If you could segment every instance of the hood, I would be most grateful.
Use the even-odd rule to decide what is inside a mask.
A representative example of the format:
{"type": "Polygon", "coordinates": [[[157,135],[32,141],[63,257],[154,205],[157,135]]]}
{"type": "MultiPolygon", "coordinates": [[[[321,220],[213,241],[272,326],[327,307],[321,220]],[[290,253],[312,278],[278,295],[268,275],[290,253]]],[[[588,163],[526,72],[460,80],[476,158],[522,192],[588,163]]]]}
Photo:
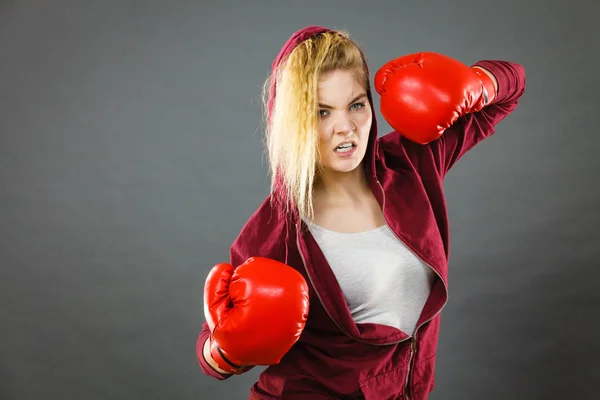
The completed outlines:
{"type": "MultiPolygon", "coordinates": [[[[371,89],[371,78],[366,59],[362,50],[361,54],[366,67],[368,79],[367,86],[367,94],[372,112],[372,124],[369,137],[368,145],[363,163],[369,183],[372,183],[376,173],[375,164],[377,150],[376,149],[376,142],[378,135],[377,124],[371,89]]],[[[274,75],[280,64],[287,59],[287,57],[300,43],[314,35],[326,32],[335,32],[335,30],[319,26],[308,26],[293,33],[283,46],[272,64],[271,74],[274,75]]],[[[275,101],[277,93],[275,79],[270,79],[269,97],[267,107],[267,116],[270,120],[275,101]]],[[[281,185],[276,186],[281,187],[281,185]]]]}

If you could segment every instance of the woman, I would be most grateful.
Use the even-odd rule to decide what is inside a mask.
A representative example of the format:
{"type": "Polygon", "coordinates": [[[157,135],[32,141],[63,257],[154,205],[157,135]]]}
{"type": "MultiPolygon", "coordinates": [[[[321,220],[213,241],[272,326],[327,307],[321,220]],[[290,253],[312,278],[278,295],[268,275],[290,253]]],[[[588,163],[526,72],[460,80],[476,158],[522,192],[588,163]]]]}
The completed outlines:
{"type": "Polygon", "coordinates": [[[266,141],[272,175],[272,192],[251,217],[231,247],[230,264],[222,264],[212,269],[205,286],[205,322],[198,339],[197,354],[203,372],[222,381],[258,365],[269,365],[251,390],[250,399],[319,399],[342,398],[390,399],[425,399],[433,388],[440,314],[448,299],[447,275],[449,232],[442,182],[450,167],[471,148],[494,132],[496,125],[514,110],[526,87],[523,67],[507,61],[481,61],[471,68],[441,55],[426,53],[398,58],[384,65],[375,76],[375,87],[381,95],[381,113],[395,130],[379,139],[366,61],[357,46],[343,33],[312,25],[295,33],[284,46],[273,64],[267,103],[268,130],[266,141]],[[245,282],[243,289],[234,289],[233,278],[245,282]]]}

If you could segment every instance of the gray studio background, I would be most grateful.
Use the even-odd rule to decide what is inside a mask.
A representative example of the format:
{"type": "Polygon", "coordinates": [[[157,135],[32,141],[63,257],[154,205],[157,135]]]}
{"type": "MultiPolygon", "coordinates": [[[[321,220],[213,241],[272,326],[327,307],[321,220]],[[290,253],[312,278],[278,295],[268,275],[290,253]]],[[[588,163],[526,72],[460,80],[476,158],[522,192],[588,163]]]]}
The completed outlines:
{"type": "MultiPolygon", "coordinates": [[[[443,314],[434,399],[597,399],[599,377],[598,279],[600,275],[598,119],[599,3],[592,1],[426,1],[267,2],[0,0],[0,400],[72,399],[245,399],[261,368],[222,383],[204,376],[196,362],[195,341],[203,319],[203,281],[213,264],[227,260],[229,245],[268,191],[266,162],[262,153],[260,87],[277,52],[293,31],[310,24],[348,29],[366,53],[372,72],[388,59],[420,50],[439,51],[469,63],[488,58],[513,60],[526,66],[529,88],[516,112],[498,126],[498,133],[464,157],[445,181],[452,232],[450,301],[443,314]]],[[[380,118],[381,134],[390,127],[380,118]]]]}

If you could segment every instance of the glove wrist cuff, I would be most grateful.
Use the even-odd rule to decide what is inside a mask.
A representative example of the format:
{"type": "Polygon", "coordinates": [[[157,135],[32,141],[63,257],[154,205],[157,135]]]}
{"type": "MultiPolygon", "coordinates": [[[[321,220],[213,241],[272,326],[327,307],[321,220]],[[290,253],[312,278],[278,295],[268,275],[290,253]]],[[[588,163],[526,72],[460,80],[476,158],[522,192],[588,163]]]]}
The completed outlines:
{"type": "Polygon", "coordinates": [[[485,103],[484,105],[488,105],[494,102],[497,95],[495,86],[494,82],[490,76],[485,72],[479,68],[474,68],[473,69],[480,79],[483,85],[484,95],[483,95],[485,103]]]}
{"type": "Polygon", "coordinates": [[[228,373],[233,374],[240,374],[247,371],[252,367],[242,365],[237,361],[227,357],[226,353],[220,348],[216,342],[211,337],[210,344],[210,355],[220,369],[228,373]]]}

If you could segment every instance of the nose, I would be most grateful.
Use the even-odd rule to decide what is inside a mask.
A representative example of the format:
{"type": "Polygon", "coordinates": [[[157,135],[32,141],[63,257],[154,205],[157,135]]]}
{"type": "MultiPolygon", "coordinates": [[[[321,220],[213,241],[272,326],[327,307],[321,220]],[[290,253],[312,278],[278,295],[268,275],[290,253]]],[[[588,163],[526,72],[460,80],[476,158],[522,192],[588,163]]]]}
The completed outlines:
{"type": "Polygon", "coordinates": [[[338,118],[335,125],[335,132],[339,134],[343,134],[348,135],[356,130],[356,126],[354,122],[350,116],[346,113],[341,113],[338,118]]]}

